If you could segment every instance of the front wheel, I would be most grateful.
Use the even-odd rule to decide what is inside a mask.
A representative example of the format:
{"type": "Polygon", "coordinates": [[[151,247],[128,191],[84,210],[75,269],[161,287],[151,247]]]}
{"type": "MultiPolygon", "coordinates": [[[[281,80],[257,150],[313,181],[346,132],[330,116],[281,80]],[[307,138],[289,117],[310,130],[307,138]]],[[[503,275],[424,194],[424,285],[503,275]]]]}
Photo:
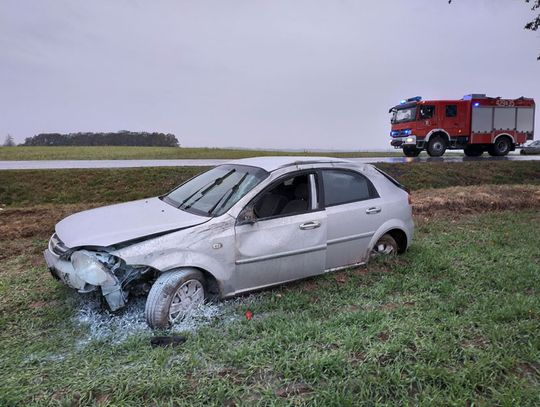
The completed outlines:
{"type": "Polygon", "coordinates": [[[382,256],[392,256],[397,254],[399,248],[397,243],[395,239],[389,234],[385,234],[378,240],[371,250],[370,257],[374,258],[382,256]]]}
{"type": "Polygon", "coordinates": [[[443,137],[439,136],[434,136],[434,137],[430,139],[427,148],[427,153],[432,157],[438,157],[442,156],[445,152],[447,148],[447,144],[445,139],[443,137]]]}
{"type": "Polygon", "coordinates": [[[403,152],[405,156],[410,157],[416,157],[420,154],[421,150],[415,147],[403,147],[403,152]]]}
{"type": "Polygon", "coordinates": [[[147,299],[145,309],[146,321],[151,328],[167,328],[177,322],[181,321],[187,313],[204,303],[205,297],[205,282],[203,274],[198,270],[190,268],[166,272],[159,276],[152,286],[147,299]]]}

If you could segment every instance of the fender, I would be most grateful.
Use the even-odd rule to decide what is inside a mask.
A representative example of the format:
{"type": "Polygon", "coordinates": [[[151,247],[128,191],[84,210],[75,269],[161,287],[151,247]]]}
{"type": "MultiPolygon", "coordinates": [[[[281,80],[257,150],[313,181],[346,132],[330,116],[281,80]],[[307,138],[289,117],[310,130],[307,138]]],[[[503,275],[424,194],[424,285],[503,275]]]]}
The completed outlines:
{"type": "Polygon", "coordinates": [[[424,139],[425,143],[428,143],[432,135],[436,133],[441,133],[445,134],[448,142],[450,142],[450,136],[448,132],[443,129],[433,129],[428,133],[424,139]]]}
{"type": "Polygon", "coordinates": [[[370,240],[367,251],[365,254],[365,259],[367,260],[371,251],[375,245],[378,240],[385,234],[391,230],[395,229],[399,229],[405,233],[407,237],[407,245],[408,247],[412,239],[412,234],[408,232],[410,229],[410,227],[406,225],[406,223],[401,220],[397,219],[390,219],[382,225],[377,230],[370,240]]]}
{"type": "Polygon", "coordinates": [[[494,138],[493,143],[494,144],[496,143],[497,139],[503,136],[509,137],[512,141],[515,145],[515,141],[514,137],[507,133],[503,133],[499,134],[494,138]]]}
{"type": "Polygon", "coordinates": [[[216,280],[219,290],[220,297],[226,296],[231,290],[231,288],[227,288],[232,277],[231,266],[224,265],[217,261],[213,258],[202,253],[190,251],[178,251],[162,259],[158,258],[150,264],[147,265],[162,272],[183,268],[194,268],[199,269],[211,275],[216,280]]]}
{"type": "Polygon", "coordinates": [[[212,275],[218,283],[221,294],[225,295],[231,290],[229,286],[235,270],[235,249],[234,220],[227,215],[210,221],[202,227],[197,226],[137,243],[111,252],[114,255],[124,260],[127,265],[148,266],[160,272],[186,267],[196,267],[212,275]]]}

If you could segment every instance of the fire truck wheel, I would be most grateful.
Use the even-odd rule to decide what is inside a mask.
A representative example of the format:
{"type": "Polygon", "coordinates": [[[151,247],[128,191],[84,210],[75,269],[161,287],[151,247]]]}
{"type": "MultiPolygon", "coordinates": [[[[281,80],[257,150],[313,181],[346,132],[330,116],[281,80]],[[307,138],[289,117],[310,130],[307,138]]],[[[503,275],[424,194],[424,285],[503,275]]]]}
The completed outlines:
{"type": "Polygon", "coordinates": [[[477,157],[482,155],[484,151],[484,149],[482,147],[474,145],[469,145],[464,148],[464,152],[465,156],[472,157],[477,157]]]}
{"type": "Polygon", "coordinates": [[[417,147],[404,147],[403,150],[404,155],[408,157],[416,157],[420,154],[421,150],[416,148],[417,147]]]}
{"type": "Polygon", "coordinates": [[[511,148],[511,141],[508,137],[504,136],[503,137],[499,137],[494,144],[493,144],[489,147],[488,152],[491,156],[504,156],[508,154],[511,148]]]}
{"type": "Polygon", "coordinates": [[[442,156],[445,152],[447,147],[447,143],[445,139],[443,137],[439,136],[435,136],[430,139],[430,140],[427,147],[427,153],[432,157],[438,157],[442,156]]]}

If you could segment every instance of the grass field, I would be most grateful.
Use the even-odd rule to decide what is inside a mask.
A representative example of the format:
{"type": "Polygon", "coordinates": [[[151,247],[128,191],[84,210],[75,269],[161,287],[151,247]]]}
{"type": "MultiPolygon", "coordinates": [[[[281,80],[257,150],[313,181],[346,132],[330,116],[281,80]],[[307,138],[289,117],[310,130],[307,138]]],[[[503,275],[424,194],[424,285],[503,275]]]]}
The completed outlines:
{"type": "Polygon", "coordinates": [[[106,159],[110,160],[119,159],[235,159],[259,156],[294,155],[345,157],[361,157],[402,156],[401,151],[389,152],[364,152],[360,151],[340,152],[280,151],[251,150],[208,148],[182,148],[160,147],[117,147],[113,146],[87,147],[19,147],[0,147],[0,160],[95,160],[106,159]]]}
{"type": "MultiPolygon", "coordinates": [[[[161,195],[188,178],[192,177],[205,169],[201,167],[167,167],[161,168],[112,169],[31,170],[20,170],[0,171],[0,204],[13,206],[64,203],[94,202],[107,203],[127,201],[152,196],[161,195]]],[[[521,162],[501,161],[487,164],[482,162],[448,163],[391,164],[377,164],[377,166],[390,174],[412,190],[458,186],[493,184],[497,185],[512,184],[540,184],[540,162],[521,162]]]]}
{"type": "Polygon", "coordinates": [[[143,323],[144,299],[135,300],[128,309],[114,316],[100,310],[97,298],[82,298],[54,280],[47,271],[41,254],[57,220],[73,212],[102,203],[122,201],[159,193],[202,169],[198,168],[117,170],[0,171],[0,202],[6,206],[0,211],[0,393],[0,406],[25,405],[61,406],[306,405],[322,406],[385,405],[508,405],[531,406],[540,405],[540,225],[540,167],[537,163],[501,162],[479,167],[477,163],[401,165],[387,165],[383,168],[412,187],[416,228],[415,240],[406,255],[373,263],[367,267],[333,273],[205,307],[205,311],[185,321],[175,332],[187,336],[187,342],[178,348],[151,348],[151,333],[143,323]],[[243,315],[250,308],[255,318],[248,322],[243,315]]]}
{"type": "Polygon", "coordinates": [[[201,325],[198,330],[185,333],[189,340],[179,348],[150,348],[148,331],[136,331],[122,325],[122,337],[98,334],[103,327],[91,323],[91,317],[80,318],[82,305],[70,291],[49,277],[39,254],[47,242],[44,233],[21,239],[0,240],[3,267],[0,276],[0,405],[176,405],[316,405],[323,406],[370,405],[538,405],[540,401],[540,282],[538,278],[540,257],[540,212],[536,211],[493,212],[419,221],[415,242],[405,256],[357,269],[327,275],[256,294],[221,306],[221,314],[201,325]],[[249,307],[256,318],[247,322],[242,315],[249,307]]]}

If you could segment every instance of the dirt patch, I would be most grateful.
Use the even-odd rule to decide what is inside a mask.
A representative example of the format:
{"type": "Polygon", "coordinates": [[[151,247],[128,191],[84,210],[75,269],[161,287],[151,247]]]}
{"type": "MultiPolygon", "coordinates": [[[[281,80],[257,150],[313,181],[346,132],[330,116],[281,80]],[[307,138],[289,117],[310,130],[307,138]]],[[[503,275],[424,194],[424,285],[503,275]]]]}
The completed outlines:
{"type": "Polygon", "coordinates": [[[0,240],[7,240],[25,238],[48,238],[54,231],[55,224],[64,218],[74,213],[94,207],[100,206],[100,204],[78,204],[72,205],[39,206],[26,208],[4,208],[0,213],[0,229],[2,233],[0,240]]]}
{"type": "Polygon", "coordinates": [[[523,379],[526,378],[540,378],[540,364],[534,362],[530,363],[528,362],[520,363],[513,369],[517,376],[523,379]]]}
{"type": "Polygon", "coordinates": [[[362,266],[362,267],[355,268],[353,271],[353,274],[357,276],[364,276],[368,274],[370,272],[366,266],[362,266]]]}
{"type": "Polygon", "coordinates": [[[540,186],[534,185],[485,185],[483,186],[453,187],[442,189],[430,189],[417,191],[412,193],[413,207],[413,213],[416,215],[423,215],[447,213],[451,214],[456,213],[474,213],[490,211],[507,210],[511,209],[516,210],[540,208],[540,186]]]}
{"type": "Polygon", "coordinates": [[[350,355],[349,360],[349,361],[353,366],[357,366],[363,364],[368,358],[368,357],[367,353],[361,352],[355,352],[350,355]]]}
{"type": "Polygon", "coordinates": [[[337,283],[341,285],[343,285],[347,283],[348,281],[348,277],[347,272],[341,271],[343,272],[340,272],[334,273],[334,278],[337,283]]]}
{"type": "Polygon", "coordinates": [[[490,344],[490,343],[489,339],[481,335],[477,335],[472,338],[461,341],[461,346],[464,348],[471,348],[486,349],[490,344]]]}
{"type": "Polygon", "coordinates": [[[276,391],[276,395],[281,398],[287,398],[293,396],[300,396],[307,395],[313,392],[312,388],[306,384],[302,383],[293,383],[295,384],[290,384],[280,388],[276,391]]]}

